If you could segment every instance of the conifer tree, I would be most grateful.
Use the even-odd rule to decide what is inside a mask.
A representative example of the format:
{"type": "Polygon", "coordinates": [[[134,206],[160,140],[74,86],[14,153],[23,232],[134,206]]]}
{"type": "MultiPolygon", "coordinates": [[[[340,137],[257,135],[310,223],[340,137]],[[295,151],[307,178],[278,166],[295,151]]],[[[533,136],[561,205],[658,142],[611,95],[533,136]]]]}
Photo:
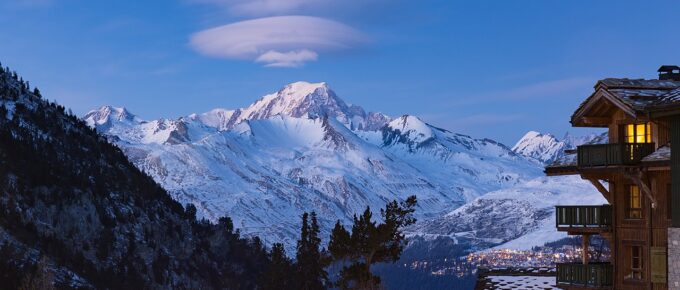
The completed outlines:
{"type": "Polygon", "coordinates": [[[197,210],[194,204],[190,203],[187,203],[185,206],[185,216],[187,220],[194,221],[196,220],[197,210]]]}
{"type": "Polygon", "coordinates": [[[393,201],[387,204],[385,208],[380,210],[384,223],[378,224],[372,220],[372,213],[368,206],[361,216],[354,216],[351,235],[338,220],[332,232],[329,243],[329,250],[334,262],[343,265],[337,285],[340,289],[378,289],[381,282],[380,278],[371,273],[371,265],[382,262],[397,262],[403,250],[405,238],[403,228],[416,222],[413,216],[417,202],[416,196],[412,196],[402,202],[393,201]]]}
{"type": "Polygon", "coordinates": [[[325,259],[320,248],[319,228],[316,213],[312,211],[311,216],[311,226],[309,222],[310,213],[303,213],[302,220],[301,236],[297,246],[296,264],[298,289],[305,290],[318,290],[325,289],[325,285],[328,279],[328,275],[324,268],[326,263],[324,263],[325,259]]]}
{"type": "Polygon", "coordinates": [[[42,96],[40,91],[36,86],[33,91],[33,94],[39,98],[42,98],[42,96]]]}
{"type": "Polygon", "coordinates": [[[286,255],[283,244],[279,243],[274,243],[270,253],[270,263],[265,275],[265,280],[263,284],[263,290],[273,290],[294,289],[294,282],[290,274],[293,272],[293,263],[286,255]]]}

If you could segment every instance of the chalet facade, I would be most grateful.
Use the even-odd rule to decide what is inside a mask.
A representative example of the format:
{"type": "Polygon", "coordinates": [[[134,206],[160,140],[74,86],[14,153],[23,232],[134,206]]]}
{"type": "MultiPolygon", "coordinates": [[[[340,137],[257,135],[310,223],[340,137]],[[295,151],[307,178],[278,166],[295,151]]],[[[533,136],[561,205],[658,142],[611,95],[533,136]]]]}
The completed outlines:
{"type": "Polygon", "coordinates": [[[597,82],[592,93],[571,116],[571,124],[575,127],[596,127],[608,129],[608,142],[604,144],[592,144],[579,146],[571,156],[546,167],[546,175],[579,175],[590,182],[609,202],[605,205],[577,206],[556,206],[556,230],[583,236],[584,254],[581,263],[557,264],[557,282],[559,287],[565,289],[680,289],[680,154],[670,154],[680,151],[680,66],[662,66],[659,70],[659,79],[648,80],[638,79],[605,79],[597,82]],[[591,235],[600,235],[609,241],[612,253],[610,263],[590,262],[585,252],[591,235]]]}

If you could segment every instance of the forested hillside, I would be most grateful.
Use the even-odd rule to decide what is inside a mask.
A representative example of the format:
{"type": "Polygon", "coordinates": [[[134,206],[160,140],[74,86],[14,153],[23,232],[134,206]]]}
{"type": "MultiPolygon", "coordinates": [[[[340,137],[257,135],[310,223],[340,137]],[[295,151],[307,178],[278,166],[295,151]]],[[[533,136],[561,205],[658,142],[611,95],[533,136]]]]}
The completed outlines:
{"type": "Polygon", "coordinates": [[[259,239],[242,239],[229,218],[223,218],[216,224],[196,220],[196,207],[184,207],[172,199],[157,183],[134,166],[121,151],[61,106],[43,99],[38,89],[34,89],[6,67],[0,70],[0,283],[3,289],[16,289],[20,284],[35,283],[52,278],[58,288],[159,289],[177,288],[186,289],[254,289],[269,263],[267,253],[259,239]]]}

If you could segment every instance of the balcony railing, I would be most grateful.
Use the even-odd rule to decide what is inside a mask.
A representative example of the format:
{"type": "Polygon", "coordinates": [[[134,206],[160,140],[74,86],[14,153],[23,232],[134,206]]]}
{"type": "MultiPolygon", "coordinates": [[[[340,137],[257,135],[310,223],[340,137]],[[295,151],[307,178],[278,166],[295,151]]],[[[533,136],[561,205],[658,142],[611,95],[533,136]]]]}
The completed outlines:
{"type": "Polygon", "coordinates": [[[612,224],[612,207],[609,205],[599,205],[597,206],[556,206],[556,226],[558,229],[565,228],[568,230],[599,229],[610,228],[612,224]]]}
{"type": "Polygon", "coordinates": [[[577,167],[609,166],[614,165],[630,165],[638,163],[641,159],[654,152],[654,143],[613,143],[611,144],[606,144],[584,145],[577,147],[578,160],[577,167]]]}
{"type": "Polygon", "coordinates": [[[591,263],[587,264],[573,263],[557,263],[557,284],[570,285],[576,285],[585,287],[602,288],[612,286],[613,278],[613,266],[609,263],[591,263]]]}

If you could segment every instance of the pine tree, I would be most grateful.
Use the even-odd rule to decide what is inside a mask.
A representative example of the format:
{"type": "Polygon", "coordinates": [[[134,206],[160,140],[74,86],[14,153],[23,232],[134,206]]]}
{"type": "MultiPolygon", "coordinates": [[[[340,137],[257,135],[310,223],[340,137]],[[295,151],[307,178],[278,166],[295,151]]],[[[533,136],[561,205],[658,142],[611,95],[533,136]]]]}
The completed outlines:
{"type": "Polygon", "coordinates": [[[185,218],[190,221],[195,221],[196,219],[197,210],[194,204],[190,203],[187,203],[185,206],[185,218]]]}
{"type": "Polygon", "coordinates": [[[372,213],[368,206],[361,216],[354,216],[351,234],[338,221],[333,229],[329,243],[329,250],[335,263],[341,263],[343,267],[336,285],[342,289],[378,289],[381,282],[380,278],[371,273],[371,265],[383,262],[396,262],[400,257],[404,247],[405,237],[402,231],[404,227],[412,224],[416,221],[413,215],[417,201],[415,196],[411,196],[407,200],[400,203],[396,201],[388,203],[385,208],[380,210],[384,223],[378,224],[372,220],[372,213]]]}
{"type": "Polygon", "coordinates": [[[351,250],[349,247],[351,243],[350,240],[351,238],[350,233],[344,228],[339,219],[333,228],[328,246],[328,250],[333,257],[344,257],[348,256],[351,250]]]}
{"type": "Polygon", "coordinates": [[[36,86],[33,91],[33,94],[39,98],[42,98],[42,96],[40,91],[36,86]]]}
{"type": "Polygon", "coordinates": [[[263,290],[277,290],[294,289],[294,282],[290,275],[293,271],[293,263],[286,255],[283,244],[279,243],[274,243],[270,253],[270,264],[265,274],[265,280],[263,284],[263,290]]]}
{"type": "Polygon", "coordinates": [[[301,237],[297,245],[296,265],[297,275],[298,289],[305,290],[318,290],[325,289],[325,285],[328,279],[328,275],[324,268],[326,263],[324,263],[325,259],[320,248],[319,227],[315,212],[311,213],[311,227],[309,221],[310,214],[306,213],[303,214],[302,219],[301,237]]]}

